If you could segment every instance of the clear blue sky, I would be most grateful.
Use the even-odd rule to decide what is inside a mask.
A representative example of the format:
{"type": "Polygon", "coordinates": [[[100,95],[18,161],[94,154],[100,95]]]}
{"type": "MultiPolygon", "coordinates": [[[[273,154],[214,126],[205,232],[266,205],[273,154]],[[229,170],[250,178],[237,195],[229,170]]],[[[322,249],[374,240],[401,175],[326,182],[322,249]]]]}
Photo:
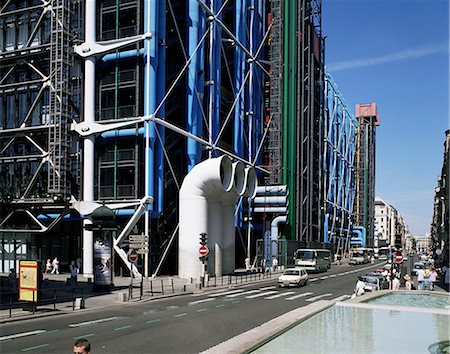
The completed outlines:
{"type": "Polygon", "coordinates": [[[357,103],[376,102],[381,123],[377,131],[376,194],[395,207],[404,218],[413,235],[429,233],[432,218],[434,190],[442,168],[444,134],[449,125],[449,0],[322,0],[322,35],[327,36],[325,49],[327,70],[331,73],[353,114],[357,103]]]}

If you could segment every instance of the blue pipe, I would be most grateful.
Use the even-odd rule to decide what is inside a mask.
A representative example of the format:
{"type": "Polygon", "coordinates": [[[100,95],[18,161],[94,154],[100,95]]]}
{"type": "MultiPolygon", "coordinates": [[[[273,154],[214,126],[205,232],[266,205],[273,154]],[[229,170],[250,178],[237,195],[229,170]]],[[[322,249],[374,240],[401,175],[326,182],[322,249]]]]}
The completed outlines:
{"type": "MultiPolygon", "coordinates": [[[[196,1],[187,1],[187,8],[188,18],[187,22],[188,26],[187,33],[187,55],[192,58],[188,68],[187,89],[187,130],[191,133],[197,136],[202,136],[203,122],[199,100],[201,98],[196,95],[203,93],[203,89],[204,79],[203,74],[204,70],[203,65],[203,48],[199,48],[194,56],[193,55],[195,49],[203,32],[203,27],[200,12],[200,7],[196,1]]],[[[201,158],[201,144],[191,139],[187,139],[187,170],[190,171],[198,162],[201,158]]]]}
{"type": "Polygon", "coordinates": [[[329,220],[329,215],[327,212],[324,216],[324,243],[326,244],[330,243],[329,236],[328,228],[329,220]]]}
{"type": "MultiPolygon", "coordinates": [[[[144,115],[154,114],[156,107],[156,100],[158,52],[158,45],[159,37],[157,31],[157,4],[155,0],[144,1],[144,31],[152,33],[153,37],[144,41],[144,47],[145,52],[144,61],[144,70],[145,74],[144,91],[144,115]]],[[[156,135],[155,128],[155,123],[151,121],[144,122],[145,132],[144,137],[149,139],[149,145],[145,152],[147,157],[148,173],[148,178],[145,182],[145,195],[154,197],[154,159],[155,155],[154,148],[154,144],[156,135]]],[[[148,205],[148,210],[153,210],[153,203],[148,205]]]]}
{"type": "Polygon", "coordinates": [[[146,132],[144,128],[140,128],[138,129],[125,129],[108,131],[101,134],[101,137],[104,138],[127,137],[135,136],[138,135],[142,135],[146,132]]]}
{"type": "MultiPolygon", "coordinates": [[[[244,137],[244,103],[245,91],[242,91],[240,97],[236,97],[243,84],[245,73],[245,55],[242,50],[238,45],[235,45],[234,66],[234,88],[237,102],[235,107],[234,116],[234,135],[233,146],[235,154],[241,157],[244,157],[244,143],[243,145],[244,137]]],[[[235,31],[237,39],[245,46],[246,44],[246,6],[240,1],[236,1],[236,10],[235,31]]]]}
{"type": "MultiPolygon", "coordinates": [[[[212,141],[216,141],[219,132],[220,126],[220,114],[221,92],[221,37],[222,29],[220,25],[214,24],[213,57],[213,75],[214,75],[212,79],[214,83],[213,88],[213,103],[214,101],[212,120],[212,127],[210,127],[212,137],[212,141]]],[[[214,13],[217,14],[222,6],[222,0],[214,0],[214,13]]],[[[223,16],[220,14],[218,18],[221,20],[223,16]]],[[[213,152],[213,156],[217,156],[217,152],[213,152]]]]}
{"type": "MultiPolygon", "coordinates": [[[[159,16],[159,22],[158,26],[159,38],[158,64],[157,79],[157,96],[158,102],[161,102],[165,94],[166,55],[165,37],[166,29],[166,16],[165,12],[166,8],[166,0],[159,0],[159,16]]],[[[163,151],[165,140],[165,127],[157,126],[158,131],[161,141],[157,138],[155,149],[156,156],[155,161],[156,180],[155,181],[156,199],[153,214],[152,212],[152,217],[158,217],[162,214],[164,198],[164,156],[163,151]]],[[[158,117],[164,119],[165,115],[165,105],[162,105],[160,109],[157,113],[158,117]]]]}
{"type": "Polygon", "coordinates": [[[357,240],[351,240],[351,243],[354,244],[359,244],[363,247],[366,247],[366,231],[365,227],[361,226],[353,226],[352,231],[353,234],[357,234],[357,240]]]}
{"type": "Polygon", "coordinates": [[[137,50],[130,50],[122,52],[107,54],[101,58],[101,61],[106,63],[107,62],[115,60],[125,59],[144,55],[145,53],[144,48],[137,50]]]}

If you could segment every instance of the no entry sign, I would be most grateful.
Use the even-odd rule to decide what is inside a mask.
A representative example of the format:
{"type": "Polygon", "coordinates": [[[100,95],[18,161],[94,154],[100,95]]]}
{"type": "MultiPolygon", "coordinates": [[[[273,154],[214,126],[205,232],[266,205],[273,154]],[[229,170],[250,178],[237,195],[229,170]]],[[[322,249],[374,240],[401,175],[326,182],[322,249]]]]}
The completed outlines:
{"type": "Polygon", "coordinates": [[[201,256],[205,256],[208,255],[209,251],[208,247],[204,246],[201,246],[199,249],[199,253],[201,256]]]}
{"type": "Polygon", "coordinates": [[[396,252],[395,255],[395,261],[396,263],[400,263],[403,262],[403,257],[401,252],[396,252]]]}
{"type": "Polygon", "coordinates": [[[137,254],[136,250],[133,249],[129,251],[128,255],[128,259],[131,263],[135,263],[137,261],[138,257],[138,252],[137,254]]]}

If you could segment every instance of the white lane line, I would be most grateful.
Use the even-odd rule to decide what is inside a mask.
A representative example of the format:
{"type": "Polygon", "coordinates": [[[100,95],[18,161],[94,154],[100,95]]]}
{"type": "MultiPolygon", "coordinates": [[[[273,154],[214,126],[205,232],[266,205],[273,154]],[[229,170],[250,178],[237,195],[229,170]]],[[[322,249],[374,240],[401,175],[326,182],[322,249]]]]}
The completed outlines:
{"type": "Polygon", "coordinates": [[[313,294],[312,292],[307,292],[305,293],[304,293],[297,295],[287,298],[285,299],[288,300],[293,300],[313,294]]]}
{"type": "Polygon", "coordinates": [[[329,276],[323,276],[325,277],[321,277],[318,279],[324,280],[329,278],[329,276]]]}
{"type": "Polygon", "coordinates": [[[253,295],[248,296],[244,297],[248,299],[253,299],[255,298],[264,296],[276,293],[278,293],[278,291],[270,291],[266,292],[253,295]]]}
{"type": "Polygon", "coordinates": [[[207,311],[207,308],[201,308],[203,309],[198,309],[197,312],[200,312],[207,311]]]}
{"type": "Polygon", "coordinates": [[[116,328],[113,330],[117,331],[125,329],[132,328],[132,325],[126,325],[128,326],[118,327],[120,328],[116,328]]]}
{"type": "Polygon", "coordinates": [[[190,306],[201,303],[206,302],[213,301],[216,299],[214,298],[207,298],[205,299],[199,300],[191,302],[188,303],[189,307],[190,306]]]}
{"type": "Polygon", "coordinates": [[[5,336],[0,337],[0,341],[17,338],[33,335],[40,334],[46,332],[45,330],[36,330],[34,331],[26,332],[5,336]]]}
{"type": "Polygon", "coordinates": [[[336,275],[331,275],[328,277],[333,278],[331,277],[336,277],[336,275]]]}
{"type": "Polygon", "coordinates": [[[331,296],[334,294],[328,293],[320,295],[307,299],[306,300],[306,301],[311,302],[319,299],[324,297],[331,296]]]}
{"type": "Polygon", "coordinates": [[[76,327],[86,326],[99,323],[111,321],[121,318],[122,317],[109,317],[111,318],[107,318],[95,320],[84,322],[71,324],[68,326],[73,328],[76,327]]]}
{"type": "Polygon", "coordinates": [[[334,299],[331,300],[337,301],[340,302],[338,301],[343,301],[347,299],[351,298],[351,295],[343,295],[338,297],[334,299]]]}
{"type": "Polygon", "coordinates": [[[295,292],[293,291],[287,291],[289,292],[285,292],[278,294],[267,297],[264,299],[270,300],[285,296],[292,295],[290,294],[295,294],[295,292]]]}
{"type": "Polygon", "coordinates": [[[182,313],[174,315],[175,318],[186,316],[187,316],[187,313],[182,313]]]}
{"type": "Polygon", "coordinates": [[[242,292],[245,290],[243,289],[237,289],[239,290],[235,290],[219,293],[207,295],[210,297],[215,297],[220,296],[242,292]]]}
{"type": "Polygon", "coordinates": [[[307,281],[311,282],[314,282],[320,279],[316,278],[313,278],[315,279],[310,279],[307,281]]]}
{"type": "Polygon", "coordinates": [[[41,344],[43,345],[39,345],[27,348],[22,349],[22,352],[25,352],[41,348],[49,346],[49,344],[41,344]]]}
{"type": "Polygon", "coordinates": [[[154,320],[150,320],[145,323],[147,323],[151,324],[152,323],[160,322],[162,320],[160,319],[152,319],[154,320]]]}
{"type": "Polygon", "coordinates": [[[228,298],[232,298],[240,296],[254,293],[257,293],[261,290],[251,290],[249,291],[248,291],[241,293],[229,295],[225,296],[228,298]]]}
{"type": "Polygon", "coordinates": [[[274,289],[277,287],[275,286],[268,286],[270,287],[259,288],[260,291],[271,290],[269,289],[274,289]]]}

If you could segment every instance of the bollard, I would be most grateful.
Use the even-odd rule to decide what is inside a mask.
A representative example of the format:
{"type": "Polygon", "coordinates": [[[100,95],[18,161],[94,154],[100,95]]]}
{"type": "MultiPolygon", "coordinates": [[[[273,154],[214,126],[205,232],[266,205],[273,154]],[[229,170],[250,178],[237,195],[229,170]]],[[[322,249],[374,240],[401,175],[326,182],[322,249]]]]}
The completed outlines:
{"type": "Polygon", "coordinates": [[[150,281],[150,288],[151,296],[153,296],[153,284],[151,279],[150,281]]]}
{"type": "Polygon", "coordinates": [[[164,290],[163,279],[161,279],[161,292],[163,296],[164,294],[164,290]]]}
{"type": "Polygon", "coordinates": [[[56,310],[56,289],[54,289],[54,293],[53,300],[54,310],[56,310]]]}
{"type": "Polygon", "coordinates": [[[140,284],[140,300],[142,300],[143,294],[143,276],[142,276],[140,284]]]}
{"type": "Polygon", "coordinates": [[[223,275],[221,278],[221,286],[223,286],[223,275]]]}
{"type": "Polygon", "coordinates": [[[218,286],[217,285],[216,283],[217,277],[214,277],[214,287],[218,286]]]}
{"type": "Polygon", "coordinates": [[[186,292],[186,284],[184,284],[183,287],[183,292],[186,292]]]}
{"type": "Polygon", "coordinates": [[[174,293],[174,285],[173,278],[171,278],[171,281],[172,293],[174,293]]]}
{"type": "Polygon", "coordinates": [[[9,311],[9,317],[12,317],[12,296],[10,296],[9,311]]]}

